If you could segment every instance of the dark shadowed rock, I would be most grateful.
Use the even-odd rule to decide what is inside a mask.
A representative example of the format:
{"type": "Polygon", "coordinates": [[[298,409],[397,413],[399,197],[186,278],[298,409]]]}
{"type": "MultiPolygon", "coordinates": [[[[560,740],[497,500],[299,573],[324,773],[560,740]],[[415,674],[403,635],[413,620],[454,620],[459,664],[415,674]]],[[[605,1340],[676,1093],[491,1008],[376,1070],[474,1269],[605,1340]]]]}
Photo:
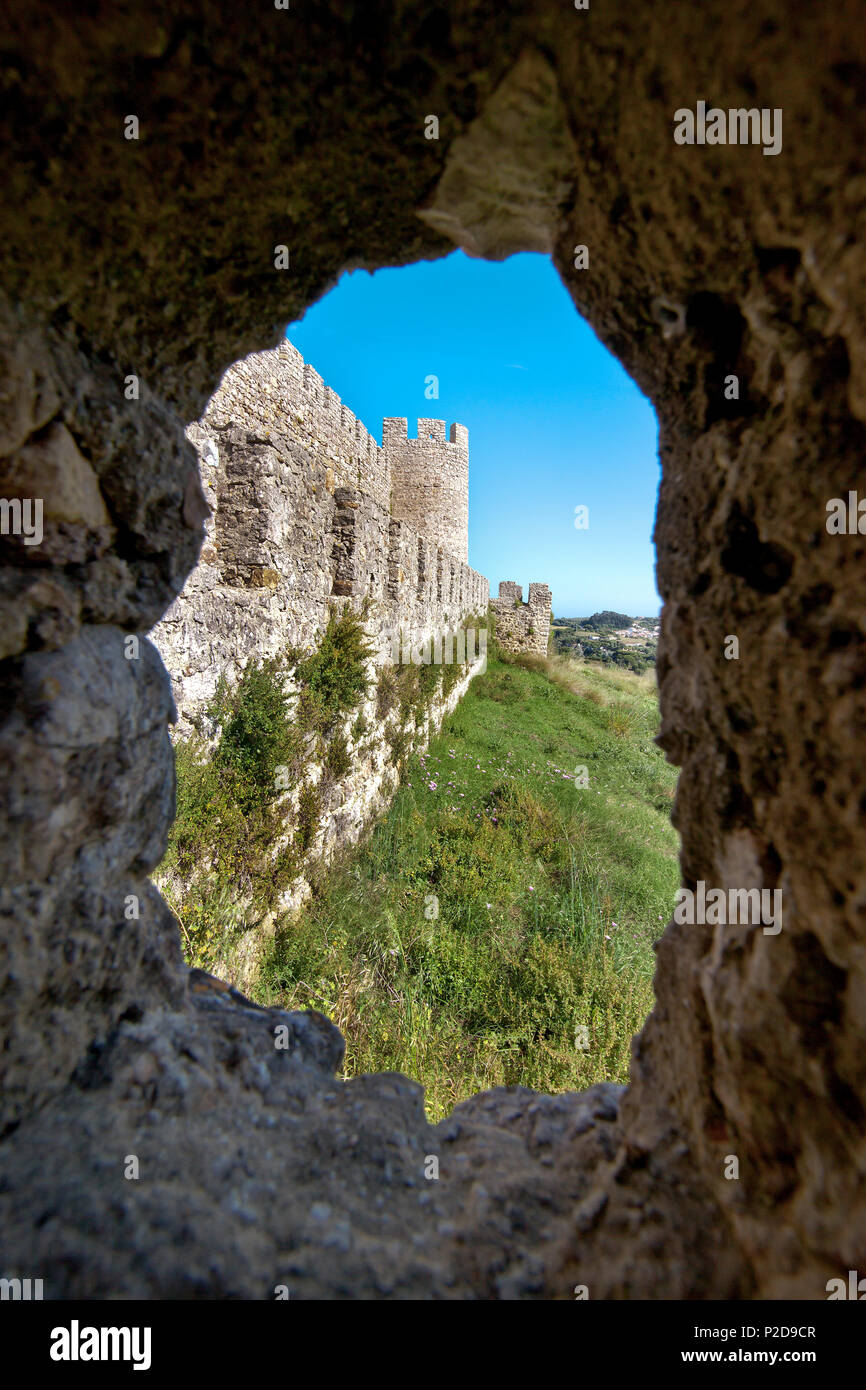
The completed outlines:
{"type": "Polygon", "coordinates": [[[4,477],[58,481],[45,550],[3,536],[2,803],[3,1263],[46,1279],[46,1296],[271,1297],[280,1283],[298,1297],[570,1297],[576,1284],[598,1297],[824,1297],[826,1280],[856,1266],[866,1245],[862,1155],[866,1076],[860,1021],[866,989],[864,895],[866,539],[826,532],[826,502],[859,486],[866,439],[866,269],[859,235],[866,175],[859,94],[866,57],[859,5],[797,7],[772,0],[577,10],[557,3],[301,3],[287,12],[193,5],[61,8],[40,0],[4,14],[2,139],[11,156],[1,217],[0,458],[4,477]],[[438,1132],[425,1125],[419,1088],[400,1076],[334,1079],[340,1046],[327,1025],[287,1015],[291,1046],[275,1056],[268,1014],[187,986],[174,922],[146,878],[159,859],[172,813],[169,682],[144,639],[137,664],[124,656],[124,638],[158,622],[196,561],[204,516],[185,434],[230,361],[267,346],[350,266],[400,265],[451,249],[442,232],[485,254],[549,245],[571,299],[657,407],[663,473],[655,535],[664,608],[658,663],[665,753],[682,768],[676,808],[684,883],[782,889],[784,929],[670,926],[659,946],[655,1009],[636,1044],[626,1093],[548,1098],[513,1091],[472,1099],[438,1132]],[[675,145],[672,116],[703,93],[729,108],[781,108],[784,148],[675,145]],[[423,138],[428,113],[440,114],[440,141],[423,138]],[[290,271],[274,270],[275,245],[291,249],[290,271]],[[138,115],[139,140],[124,139],[125,113],[138,115]],[[439,1180],[424,1177],[427,1155],[440,1156],[439,1180]],[[739,1181],[724,1178],[727,1155],[739,1158],[739,1181]],[[724,658],[727,635],[739,637],[739,659],[724,658]]]}

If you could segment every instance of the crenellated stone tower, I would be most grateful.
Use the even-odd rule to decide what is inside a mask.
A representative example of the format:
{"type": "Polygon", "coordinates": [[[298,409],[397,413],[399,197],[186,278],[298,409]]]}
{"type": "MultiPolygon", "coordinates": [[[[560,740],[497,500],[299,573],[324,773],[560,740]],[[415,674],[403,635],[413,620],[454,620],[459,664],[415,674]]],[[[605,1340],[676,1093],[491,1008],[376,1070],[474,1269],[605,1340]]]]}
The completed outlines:
{"type": "Polygon", "coordinates": [[[391,514],[394,519],[408,523],[430,542],[439,546],[463,564],[468,563],[468,431],[464,425],[452,424],[449,439],[445,437],[444,420],[418,418],[417,439],[408,439],[408,419],[397,417],[383,420],[383,451],[389,462],[391,481],[391,514]]]}

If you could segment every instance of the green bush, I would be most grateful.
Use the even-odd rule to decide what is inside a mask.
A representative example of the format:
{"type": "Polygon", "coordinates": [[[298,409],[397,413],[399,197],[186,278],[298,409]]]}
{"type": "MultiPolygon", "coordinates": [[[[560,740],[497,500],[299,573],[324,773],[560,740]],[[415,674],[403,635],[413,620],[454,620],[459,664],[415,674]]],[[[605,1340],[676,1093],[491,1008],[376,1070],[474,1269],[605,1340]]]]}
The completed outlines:
{"type": "Polygon", "coordinates": [[[162,865],[166,894],[182,925],[189,963],[204,966],[239,932],[268,912],[277,894],[297,873],[296,855],[288,849],[275,856],[272,850],[282,830],[282,816],[277,804],[284,788],[291,783],[298,756],[299,734],[288,717],[281,662],[251,663],[233,693],[222,684],[209,712],[225,721],[212,754],[198,734],[176,746],[177,812],[162,865]]]}
{"type": "Polygon", "coordinates": [[[302,854],[307,852],[313,842],[320,823],[321,809],[321,794],[318,786],[308,783],[301,790],[299,797],[295,842],[298,849],[302,854]]]}
{"type": "Polygon", "coordinates": [[[398,768],[405,759],[411,746],[411,739],[408,732],[399,721],[399,719],[395,719],[388,724],[385,729],[385,738],[390,748],[392,760],[398,768]]]}
{"type": "Polygon", "coordinates": [[[397,702],[397,678],[394,667],[390,664],[383,664],[380,669],[376,688],[377,715],[380,721],[385,720],[392,710],[397,702]]]}
{"type": "Polygon", "coordinates": [[[366,663],[374,651],[363,628],[363,617],[347,606],[340,612],[331,608],[326,629],[319,647],[308,657],[298,663],[296,675],[306,694],[309,709],[320,711],[321,728],[328,729],[344,714],[355,708],[366,695],[367,689],[366,663]]]}
{"type": "Polygon", "coordinates": [[[410,663],[402,666],[396,678],[396,690],[400,721],[404,722],[414,713],[417,728],[424,722],[424,717],[431,709],[433,700],[439,688],[444,667],[434,663],[420,664],[410,663]]]}
{"type": "Polygon", "coordinates": [[[465,673],[464,667],[455,662],[442,666],[441,693],[443,698],[447,698],[451,693],[455,686],[465,673]]]}
{"type": "MultiPolygon", "coordinates": [[[[360,617],[347,607],[340,614],[332,609],[320,648],[308,657],[289,651],[280,656],[250,663],[234,690],[221,678],[205,713],[216,726],[216,744],[211,753],[200,733],[176,746],[177,812],[163,863],[164,891],[182,923],[189,962],[202,965],[244,924],[250,926],[274,908],[279,894],[300,872],[301,860],[316,836],[321,814],[321,791],[311,786],[302,787],[296,833],[277,854],[273,848],[285,835],[285,815],[279,801],[302,777],[309,734],[327,734],[342,715],[355,707],[366,692],[366,661],[371,652],[360,617]],[[285,682],[292,665],[300,687],[293,718],[290,714],[285,682]],[[247,904],[243,912],[231,913],[228,904],[247,904]]],[[[344,735],[337,733],[325,741],[324,764],[330,780],[345,776],[351,764],[344,735]]]]}
{"type": "Polygon", "coordinates": [[[352,761],[348,749],[346,738],[342,733],[337,732],[332,735],[327,744],[323,761],[325,770],[332,780],[337,781],[346,776],[350,770],[352,761]]]}
{"type": "Polygon", "coordinates": [[[277,768],[293,769],[297,762],[301,741],[299,731],[289,719],[284,688],[285,666],[279,658],[249,664],[232,698],[224,704],[225,725],[212,762],[216,769],[235,774],[234,786],[244,808],[263,807],[275,799],[277,768]]]}

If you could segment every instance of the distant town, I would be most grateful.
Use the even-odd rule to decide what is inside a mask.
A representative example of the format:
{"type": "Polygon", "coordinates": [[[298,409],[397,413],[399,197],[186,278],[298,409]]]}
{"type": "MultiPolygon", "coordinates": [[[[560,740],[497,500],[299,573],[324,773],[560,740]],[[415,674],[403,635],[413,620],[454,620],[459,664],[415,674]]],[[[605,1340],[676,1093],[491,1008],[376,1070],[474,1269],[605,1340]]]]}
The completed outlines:
{"type": "Polygon", "coordinates": [[[608,610],[583,618],[554,617],[552,621],[552,636],[556,652],[608,664],[617,664],[640,674],[655,664],[660,621],[658,617],[634,617],[608,610]]]}

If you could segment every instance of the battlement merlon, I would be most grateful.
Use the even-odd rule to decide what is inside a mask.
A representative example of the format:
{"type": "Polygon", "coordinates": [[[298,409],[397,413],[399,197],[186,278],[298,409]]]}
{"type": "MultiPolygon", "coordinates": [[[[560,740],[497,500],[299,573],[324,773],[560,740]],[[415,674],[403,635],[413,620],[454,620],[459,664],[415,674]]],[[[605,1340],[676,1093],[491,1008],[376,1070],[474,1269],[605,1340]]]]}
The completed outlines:
{"type": "Polygon", "coordinates": [[[408,439],[408,420],[403,417],[388,417],[383,420],[383,448],[390,443],[396,446],[402,443],[434,442],[455,444],[468,451],[468,427],[455,422],[451,426],[446,440],[446,424],[444,420],[421,417],[417,419],[417,439],[408,439]]]}
{"type": "Polygon", "coordinates": [[[499,597],[491,602],[490,606],[496,617],[497,629],[497,639],[506,650],[527,653],[543,657],[547,655],[552,611],[552,592],[547,584],[532,581],[529,586],[529,600],[527,604],[522,603],[522,586],[513,581],[501,581],[499,587],[499,597]]]}
{"type": "Polygon", "coordinates": [[[422,418],[417,419],[417,440],[432,440],[445,443],[445,420],[422,418]]]}
{"type": "Polygon", "coordinates": [[[315,400],[322,400],[325,389],[325,385],[323,377],[309,364],[305,362],[304,369],[304,389],[307,394],[315,400]]]}
{"type": "Polygon", "coordinates": [[[499,585],[499,590],[498,597],[500,601],[515,602],[523,602],[523,586],[513,581],[501,581],[499,585]]]}
{"type": "Polygon", "coordinates": [[[529,594],[528,601],[531,606],[545,607],[550,609],[552,605],[552,591],[549,586],[543,583],[535,582],[529,584],[529,594]]]}
{"type": "Polygon", "coordinates": [[[408,420],[404,417],[388,417],[383,420],[382,438],[383,442],[382,448],[387,450],[389,446],[396,447],[407,440],[408,426],[408,420]]]}

